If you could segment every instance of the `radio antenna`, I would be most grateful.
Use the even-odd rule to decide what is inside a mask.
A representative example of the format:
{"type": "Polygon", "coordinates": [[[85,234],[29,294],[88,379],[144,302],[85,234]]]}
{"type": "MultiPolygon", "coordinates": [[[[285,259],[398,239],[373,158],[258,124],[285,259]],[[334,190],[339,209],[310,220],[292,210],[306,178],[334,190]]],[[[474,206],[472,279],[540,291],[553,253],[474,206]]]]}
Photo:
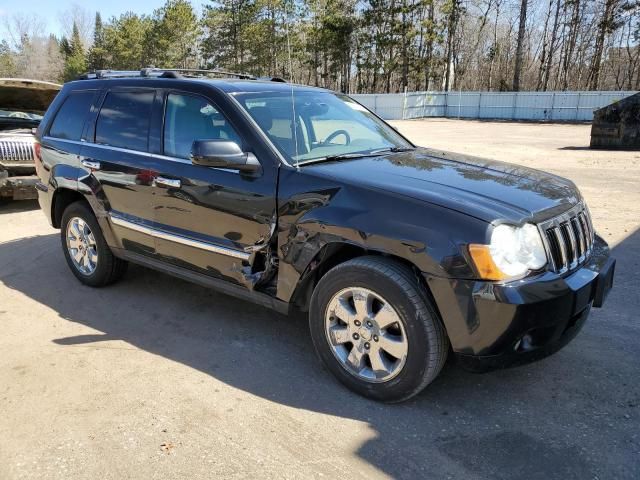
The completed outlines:
{"type": "Polygon", "coordinates": [[[287,42],[288,59],[290,74],[290,86],[293,121],[291,125],[293,130],[293,137],[295,149],[295,167],[299,169],[299,150],[297,134],[297,120],[295,106],[295,102],[293,82],[294,82],[293,69],[291,50],[291,46],[289,30],[289,22],[291,17],[289,8],[288,7],[288,1],[285,5],[286,12],[285,27],[287,42]]]}

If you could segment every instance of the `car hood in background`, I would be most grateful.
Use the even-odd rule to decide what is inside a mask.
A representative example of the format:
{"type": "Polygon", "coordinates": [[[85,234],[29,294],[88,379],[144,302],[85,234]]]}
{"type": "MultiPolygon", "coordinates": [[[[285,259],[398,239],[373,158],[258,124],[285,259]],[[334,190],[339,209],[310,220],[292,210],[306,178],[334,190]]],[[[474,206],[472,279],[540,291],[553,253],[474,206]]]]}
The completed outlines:
{"type": "Polygon", "coordinates": [[[46,111],[48,107],[63,86],[58,84],[44,81],[26,79],[4,78],[0,78],[0,110],[6,110],[19,111],[33,113],[42,113],[46,111]]]}
{"type": "Polygon", "coordinates": [[[581,200],[580,193],[571,181],[555,175],[517,165],[459,154],[419,148],[413,151],[342,161],[313,164],[301,167],[305,170],[354,184],[387,191],[450,208],[489,222],[497,220],[506,220],[518,223],[526,221],[538,221],[563,213],[581,200]]]}

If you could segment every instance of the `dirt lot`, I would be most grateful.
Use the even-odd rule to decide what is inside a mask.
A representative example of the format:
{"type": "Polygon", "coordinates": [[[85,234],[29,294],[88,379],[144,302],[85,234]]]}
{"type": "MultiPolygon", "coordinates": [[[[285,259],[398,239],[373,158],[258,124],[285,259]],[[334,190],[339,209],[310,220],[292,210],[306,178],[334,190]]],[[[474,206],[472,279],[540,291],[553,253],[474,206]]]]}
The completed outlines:
{"type": "Polygon", "coordinates": [[[589,127],[433,120],[397,122],[397,126],[418,144],[505,160],[549,170],[573,179],[581,188],[591,208],[597,229],[611,244],[618,261],[616,285],[604,310],[596,310],[577,339],[558,354],[534,365],[477,376],[449,364],[435,383],[410,403],[387,407],[358,397],[338,385],[316,360],[304,323],[160,274],[133,266],[122,283],[100,291],[81,286],[69,272],[61,254],[58,236],[32,202],[0,208],[0,479],[29,478],[375,478],[389,476],[398,478],[531,479],[640,478],[640,329],[638,322],[640,299],[640,153],[588,151],[589,127]]]}

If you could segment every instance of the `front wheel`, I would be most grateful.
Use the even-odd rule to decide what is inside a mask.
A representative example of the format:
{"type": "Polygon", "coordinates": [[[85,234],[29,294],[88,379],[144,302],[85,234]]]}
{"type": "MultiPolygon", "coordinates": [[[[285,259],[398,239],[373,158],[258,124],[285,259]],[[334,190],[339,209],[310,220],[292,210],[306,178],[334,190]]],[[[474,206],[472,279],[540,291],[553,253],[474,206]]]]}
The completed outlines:
{"type": "Polygon", "coordinates": [[[311,335],[318,355],[330,371],[346,386],[364,396],[387,402],[403,401],[417,394],[436,377],[444,365],[449,350],[445,330],[427,294],[411,269],[391,259],[380,257],[368,256],[357,258],[336,266],[324,275],[314,290],[309,314],[311,335]]]}

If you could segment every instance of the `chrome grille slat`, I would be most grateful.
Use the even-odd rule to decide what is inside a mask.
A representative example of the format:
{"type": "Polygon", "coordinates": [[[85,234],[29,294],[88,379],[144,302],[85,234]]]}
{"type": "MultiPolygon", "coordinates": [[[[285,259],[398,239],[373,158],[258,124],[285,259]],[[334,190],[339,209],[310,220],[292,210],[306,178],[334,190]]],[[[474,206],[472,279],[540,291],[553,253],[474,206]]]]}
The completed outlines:
{"type": "Polygon", "coordinates": [[[578,261],[581,262],[585,257],[586,249],[585,236],[577,216],[571,219],[571,224],[574,231],[574,234],[578,241],[579,254],[578,261]]]}
{"type": "Polygon", "coordinates": [[[578,217],[583,227],[585,234],[585,240],[586,244],[587,252],[590,252],[592,245],[591,231],[589,223],[586,218],[586,215],[582,212],[581,212],[578,217]]]}
{"type": "Polygon", "coordinates": [[[0,160],[11,162],[30,162],[34,161],[33,146],[32,142],[28,141],[4,140],[0,140],[0,160]]]}
{"type": "Polygon", "coordinates": [[[556,243],[558,246],[560,253],[560,261],[556,264],[559,265],[561,270],[565,270],[568,264],[566,247],[565,243],[560,227],[554,227],[552,230],[555,237],[556,243]]]}
{"type": "Polygon", "coordinates": [[[587,260],[592,250],[594,239],[594,232],[588,210],[583,204],[578,204],[567,212],[551,219],[540,223],[538,227],[543,237],[543,241],[550,261],[550,268],[557,273],[563,273],[573,269],[587,260]]]}
{"type": "Polygon", "coordinates": [[[570,268],[575,268],[578,262],[578,257],[579,257],[577,249],[577,243],[571,222],[571,218],[567,223],[562,226],[566,231],[568,235],[569,239],[571,253],[570,256],[570,268]]]}

